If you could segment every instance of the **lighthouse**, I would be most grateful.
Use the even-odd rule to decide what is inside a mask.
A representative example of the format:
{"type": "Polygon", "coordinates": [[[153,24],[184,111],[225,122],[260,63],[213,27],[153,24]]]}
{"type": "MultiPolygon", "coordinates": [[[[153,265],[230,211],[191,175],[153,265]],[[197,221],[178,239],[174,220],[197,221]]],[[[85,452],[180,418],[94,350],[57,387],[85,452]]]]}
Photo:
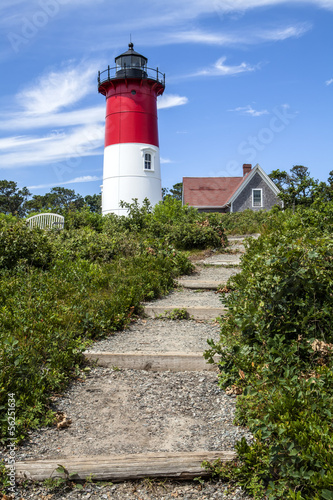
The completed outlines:
{"type": "Polygon", "coordinates": [[[113,213],[120,215],[127,215],[127,208],[121,208],[120,201],[131,203],[136,198],[140,204],[147,197],[153,206],[161,200],[161,182],[157,112],[157,97],[163,94],[165,86],[165,76],[157,69],[147,68],[148,59],[135,51],[131,42],[127,51],[115,58],[115,67],[109,67],[104,71],[98,73],[98,91],[106,97],[105,143],[104,156],[102,196],[102,214],[113,213]]]}

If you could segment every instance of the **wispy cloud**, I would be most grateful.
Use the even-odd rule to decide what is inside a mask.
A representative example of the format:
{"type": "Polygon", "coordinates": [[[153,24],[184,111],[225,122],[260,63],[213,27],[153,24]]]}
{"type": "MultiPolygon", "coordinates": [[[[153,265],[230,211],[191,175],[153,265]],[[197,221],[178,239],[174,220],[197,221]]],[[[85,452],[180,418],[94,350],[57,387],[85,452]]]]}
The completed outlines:
{"type": "Polygon", "coordinates": [[[209,32],[198,29],[166,33],[165,35],[159,37],[159,44],[186,43],[204,44],[224,46],[245,45],[249,45],[272,41],[282,41],[291,38],[297,38],[303,35],[313,27],[308,23],[299,23],[294,25],[282,26],[267,28],[260,27],[250,28],[241,31],[225,32],[209,32]]]}
{"type": "Polygon", "coordinates": [[[0,154],[1,164],[3,168],[9,168],[26,167],[57,163],[63,161],[69,161],[73,158],[100,155],[104,152],[100,149],[104,139],[104,125],[91,124],[84,127],[78,127],[65,132],[52,133],[40,138],[28,136],[15,137],[4,139],[4,144],[0,144],[0,154]]]}
{"type": "MultiPolygon", "coordinates": [[[[71,184],[82,183],[93,182],[97,181],[102,180],[102,177],[94,176],[88,176],[90,175],[86,176],[77,177],[73,179],[63,182],[61,182],[61,185],[66,185],[71,184]]],[[[47,184],[44,184],[28,186],[28,189],[35,190],[39,189],[43,189],[52,187],[59,186],[59,183],[51,183],[47,184]]]]}
{"type": "Polygon", "coordinates": [[[309,23],[301,23],[291,26],[278,27],[267,29],[261,29],[257,30],[254,36],[258,41],[282,41],[291,38],[298,38],[302,36],[307,32],[312,29],[312,25],[309,23]]]}
{"type": "Polygon", "coordinates": [[[105,105],[89,108],[84,108],[66,112],[37,115],[32,115],[29,113],[6,113],[6,116],[0,120],[0,130],[28,130],[51,127],[61,127],[59,128],[81,125],[87,125],[93,123],[103,123],[105,115],[105,105]]]}
{"type": "Polygon", "coordinates": [[[333,82],[333,78],[330,79],[325,82],[327,86],[331,85],[333,82]]]}
{"type": "Polygon", "coordinates": [[[80,65],[73,67],[68,67],[62,71],[51,71],[50,73],[40,76],[34,84],[20,92],[17,96],[17,100],[23,107],[28,114],[35,115],[42,115],[56,112],[65,107],[71,106],[93,91],[94,87],[94,78],[97,72],[96,65],[91,64],[80,65]]]}
{"type": "Polygon", "coordinates": [[[232,76],[246,72],[252,72],[256,70],[261,66],[257,65],[254,66],[244,62],[238,65],[233,65],[235,66],[224,64],[227,58],[224,56],[219,59],[215,64],[209,67],[187,76],[191,77],[204,76],[232,76]]]}
{"type": "Polygon", "coordinates": [[[188,98],[184,96],[182,96],[171,94],[163,94],[158,100],[157,105],[158,109],[162,109],[169,108],[177,106],[184,105],[188,103],[188,98]]]}
{"type": "Polygon", "coordinates": [[[265,109],[263,110],[256,110],[250,105],[248,105],[244,107],[238,107],[234,109],[228,110],[230,111],[237,112],[255,117],[259,117],[260,116],[269,114],[269,111],[265,109]]]}
{"type": "Polygon", "coordinates": [[[15,130],[16,135],[0,139],[0,158],[2,168],[14,168],[53,164],[63,161],[69,161],[74,158],[99,155],[103,153],[104,131],[104,106],[82,109],[67,110],[77,105],[93,88],[96,72],[93,63],[86,62],[78,65],[69,64],[57,71],[53,70],[37,78],[35,82],[19,92],[16,96],[16,109],[22,108],[18,111],[3,113],[3,117],[0,121],[0,129],[8,131],[15,130]],[[23,135],[16,132],[29,131],[23,135]]]}
{"type": "Polygon", "coordinates": [[[172,160],[166,158],[162,158],[161,156],[160,161],[160,163],[163,164],[168,164],[173,163],[172,160]]]}
{"type": "MultiPolygon", "coordinates": [[[[14,168],[44,165],[50,165],[61,162],[72,163],[75,158],[103,155],[105,103],[95,107],[77,109],[83,99],[94,90],[96,71],[93,63],[82,63],[78,65],[68,65],[58,71],[52,71],[38,78],[33,84],[22,90],[16,97],[17,108],[21,107],[21,111],[5,112],[0,120],[0,130],[7,131],[16,131],[15,135],[0,139],[0,152],[1,168],[14,168]],[[67,110],[72,107],[76,109],[67,110]]],[[[187,104],[187,97],[170,94],[165,94],[159,99],[158,104],[159,110],[187,104]]]]}

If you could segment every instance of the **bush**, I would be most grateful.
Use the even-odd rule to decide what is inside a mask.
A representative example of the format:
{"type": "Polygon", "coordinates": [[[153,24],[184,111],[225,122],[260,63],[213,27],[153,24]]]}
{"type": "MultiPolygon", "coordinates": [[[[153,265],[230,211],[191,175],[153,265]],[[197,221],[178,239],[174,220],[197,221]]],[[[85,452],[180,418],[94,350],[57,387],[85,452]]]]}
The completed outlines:
{"type": "Polygon", "coordinates": [[[33,231],[16,222],[3,228],[4,248],[9,250],[1,257],[8,265],[0,271],[0,299],[2,311],[0,318],[0,438],[2,442],[8,437],[7,395],[15,392],[16,404],[16,437],[18,442],[22,440],[29,428],[46,425],[53,421],[53,414],[50,410],[50,396],[64,388],[70,379],[77,375],[83,362],[82,352],[89,341],[125,327],[135,313],[139,313],[141,302],[165,294],[174,284],[174,278],[180,274],[191,272],[193,266],[185,255],[161,240],[140,238],[126,231],[109,234],[109,226],[105,232],[96,232],[87,226],[76,230],[65,230],[54,233],[33,231]],[[46,262],[48,266],[40,266],[46,262]]]}
{"type": "Polygon", "coordinates": [[[48,234],[37,228],[31,229],[22,221],[8,219],[0,218],[0,269],[11,269],[22,264],[26,264],[41,268],[45,268],[49,266],[53,257],[53,249],[51,241],[48,234]]]}
{"type": "Polygon", "coordinates": [[[330,234],[332,220],[329,215],[333,207],[326,207],[321,214],[311,209],[303,209],[294,214],[290,212],[272,214],[260,239],[249,241],[247,254],[243,257],[241,273],[231,279],[229,284],[233,290],[226,302],[230,311],[222,323],[220,343],[210,342],[212,348],[205,353],[208,359],[217,352],[220,356],[220,385],[244,393],[238,398],[237,423],[250,426],[255,438],[253,444],[239,443],[238,448],[240,463],[233,472],[223,466],[217,469],[222,475],[235,477],[259,499],[265,494],[271,499],[284,498],[303,500],[332,498],[333,484],[332,425],[333,403],[333,333],[332,329],[333,305],[333,245],[330,234]],[[326,214],[326,224],[317,224],[326,214]]]}
{"type": "MultiPolygon", "coordinates": [[[[229,213],[221,214],[221,221],[224,227],[227,234],[247,234],[260,233],[263,225],[275,211],[275,207],[270,211],[266,211],[262,210],[258,211],[254,211],[247,209],[242,212],[229,213]]],[[[279,211],[278,207],[276,210],[279,211]]]]}

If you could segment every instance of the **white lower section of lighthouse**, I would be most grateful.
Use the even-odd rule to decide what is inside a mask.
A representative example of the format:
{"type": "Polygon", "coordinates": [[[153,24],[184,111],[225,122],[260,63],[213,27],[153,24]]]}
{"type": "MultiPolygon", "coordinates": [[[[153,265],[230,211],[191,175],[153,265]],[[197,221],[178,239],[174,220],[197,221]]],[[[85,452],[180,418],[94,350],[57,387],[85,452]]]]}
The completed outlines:
{"type": "Polygon", "coordinates": [[[104,152],[103,181],[102,192],[102,212],[104,215],[108,213],[114,213],[118,215],[127,215],[127,209],[119,207],[121,201],[132,203],[135,198],[141,204],[146,197],[153,206],[162,199],[159,148],[150,144],[134,143],[124,143],[107,146],[104,152]]]}

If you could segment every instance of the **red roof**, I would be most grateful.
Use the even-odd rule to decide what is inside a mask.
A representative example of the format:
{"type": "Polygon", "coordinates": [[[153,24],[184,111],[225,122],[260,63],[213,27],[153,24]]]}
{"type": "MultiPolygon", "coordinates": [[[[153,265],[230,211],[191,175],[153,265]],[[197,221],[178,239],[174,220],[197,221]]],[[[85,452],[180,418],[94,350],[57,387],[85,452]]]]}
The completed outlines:
{"type": "Polygon", "coordinates": [[[222,207],[226,205],[233,194],[242,183],[247,176],[241,177],[184,177],[183,182],[184,204],[188,204],[195,207],[222,207]]]}

